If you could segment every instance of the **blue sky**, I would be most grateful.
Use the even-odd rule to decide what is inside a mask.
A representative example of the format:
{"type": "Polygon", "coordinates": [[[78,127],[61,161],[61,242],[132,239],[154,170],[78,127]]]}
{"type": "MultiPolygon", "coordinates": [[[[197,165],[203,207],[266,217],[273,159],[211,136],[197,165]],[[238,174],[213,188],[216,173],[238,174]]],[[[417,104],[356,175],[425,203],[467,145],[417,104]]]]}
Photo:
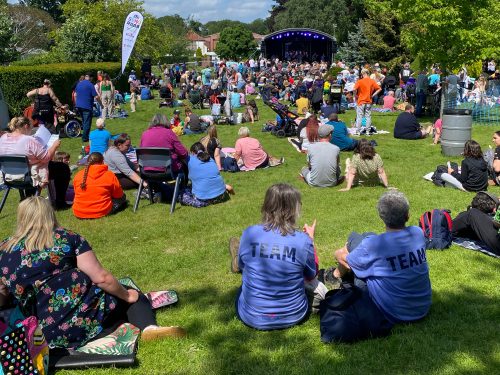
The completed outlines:
{"type": "MultiPolygon", "coordinates": [[[[146,11],[156,17],[160,17],[166,15],[178,14],[184,18],[188,18],[191,14],[195,19],[205,23],[209,21],[226,19],[237,20],[244,22],[250,22],[257,18],[266,18],[271,7],[274,2],[271,0],[179,0],[143,0],[146,11]]],[[[17,3],[17,0],[9,0],[8,3],[17,3]]]]}
{"type": "Polygon", "coordinates": [[[191,15],[196,19],[204,23],[208,21],[225,19],[238,20],[244,22],[250,22],[257,18],[266,18],[269,10],[274,2],[271,0],[190,0],[186,1],[178,0],[145,0],[144,5],[146,10],[155,17],[158,17],[169,14],[178,14],[184,18],[186,18],[191,15]]]}

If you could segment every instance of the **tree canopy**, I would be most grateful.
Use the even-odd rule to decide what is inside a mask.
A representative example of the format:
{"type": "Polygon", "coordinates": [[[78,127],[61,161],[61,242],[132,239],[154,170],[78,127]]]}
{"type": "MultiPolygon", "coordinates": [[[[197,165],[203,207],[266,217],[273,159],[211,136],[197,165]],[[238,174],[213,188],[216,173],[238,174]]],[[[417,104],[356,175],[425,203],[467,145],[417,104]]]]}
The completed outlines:
{"type": "Polygon", "coordinates": [[[240,26],[236,27],[229,27],[222,30],[218,43],[217,43],[215,52],[222,58],[240,60],[238,59],[248,58],[256,49],[256,43],[253,37],[252,32],[245,28],[240,26]]]}

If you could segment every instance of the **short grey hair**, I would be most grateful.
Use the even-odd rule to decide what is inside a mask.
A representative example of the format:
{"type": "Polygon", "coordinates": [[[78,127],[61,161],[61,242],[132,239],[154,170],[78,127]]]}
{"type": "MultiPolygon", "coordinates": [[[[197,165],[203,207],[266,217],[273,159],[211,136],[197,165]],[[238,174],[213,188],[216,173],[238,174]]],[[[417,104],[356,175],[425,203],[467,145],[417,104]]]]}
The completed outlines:
{"type": "Polygon", "coordinates": [[[380,198],[377,204],[377,208],[379,216],[388,228],[399,229],[404,228],[408,219],[409,211],[409,202],[405,195],[401,192],[392,190],[384,193],[380,198]]]}
{"type": "Polygon", "coordinates": [[[250,131],[248,127],[240,127],[238,131],[238,136],[241,137],[248,137],[250,135],[250,131]]]}
{"type": "Polygon", "coordinates": [[[161,125],[165,127],[168,127],[169,125],[168,119],[166,115],[158,113],[152,117],[152,118],[149,125],[150,128],[153,127],[161,125]]]}

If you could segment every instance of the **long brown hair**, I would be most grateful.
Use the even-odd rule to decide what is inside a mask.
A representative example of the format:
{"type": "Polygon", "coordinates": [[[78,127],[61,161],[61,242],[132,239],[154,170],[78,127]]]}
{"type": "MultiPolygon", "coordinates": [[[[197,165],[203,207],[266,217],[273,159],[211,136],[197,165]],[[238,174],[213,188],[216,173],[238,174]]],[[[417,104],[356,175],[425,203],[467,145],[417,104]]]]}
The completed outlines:
{"type": "Polygon", "coordinates": [[[102,164],[104,159],[102,154],[98,152],[94,152],[89,155],[85,169],[82,182],[79,187],[83,190],[87,190],[86,189],[87,184],[86,183],[88,175],[88,172],[91,165],[100,164],[102,164]]]}
{"type": "Polygon", "coordinates": [[[317,142],[319,139],[318,131],[319,127],[319,123],[317,117],[313,114],[308,120],[306,127],[306,133],[308,140],[310,143],[317,142]]]}
{"type": "Polygon", "coordinates": [[[299,191],[291,185],[280,183],[268,188],[261,210],[262,216],[262,223],[266,231],[277,230],[284,236],[292,234],[296,231],[296,222],[300,214],[301,206],[301,196],[299,191]]]}
{"type": "Polygon", "coordinates": [[[479,144],[476,141],[472,140],[468,140],[465,144],[464,148],[464,152],[463,154],[467,159],[467,157],[476,159],[480,159],[483,157],[481,148],[479,144]]]}

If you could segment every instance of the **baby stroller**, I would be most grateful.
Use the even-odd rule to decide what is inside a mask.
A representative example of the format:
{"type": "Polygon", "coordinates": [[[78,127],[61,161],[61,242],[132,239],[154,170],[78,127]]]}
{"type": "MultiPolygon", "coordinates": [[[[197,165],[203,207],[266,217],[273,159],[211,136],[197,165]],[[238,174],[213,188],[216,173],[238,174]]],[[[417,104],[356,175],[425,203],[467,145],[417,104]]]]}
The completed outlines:
{"type": "Polygon", "coordinates": [[[289,110],[287,106],[279,102],[276,98],[273,98],[269,101],[265,102],[277,115],[277,123],[275,127],[271,130],[271,133],[276,136],[281,138],[286,137],[292,137],[297,135],[297,125],[294,120],[299,117],[296,113],[289,110]]]}
{"type": "Polygon", "coordinates": [[[346,111],[341,107],[342,99],[343,89],[342,85],[338,84],[332,84],[330,87],[330,91],[329,98],[330,102],[335,109],[336,114],[337,113],[343,113],[346,111]]]}

